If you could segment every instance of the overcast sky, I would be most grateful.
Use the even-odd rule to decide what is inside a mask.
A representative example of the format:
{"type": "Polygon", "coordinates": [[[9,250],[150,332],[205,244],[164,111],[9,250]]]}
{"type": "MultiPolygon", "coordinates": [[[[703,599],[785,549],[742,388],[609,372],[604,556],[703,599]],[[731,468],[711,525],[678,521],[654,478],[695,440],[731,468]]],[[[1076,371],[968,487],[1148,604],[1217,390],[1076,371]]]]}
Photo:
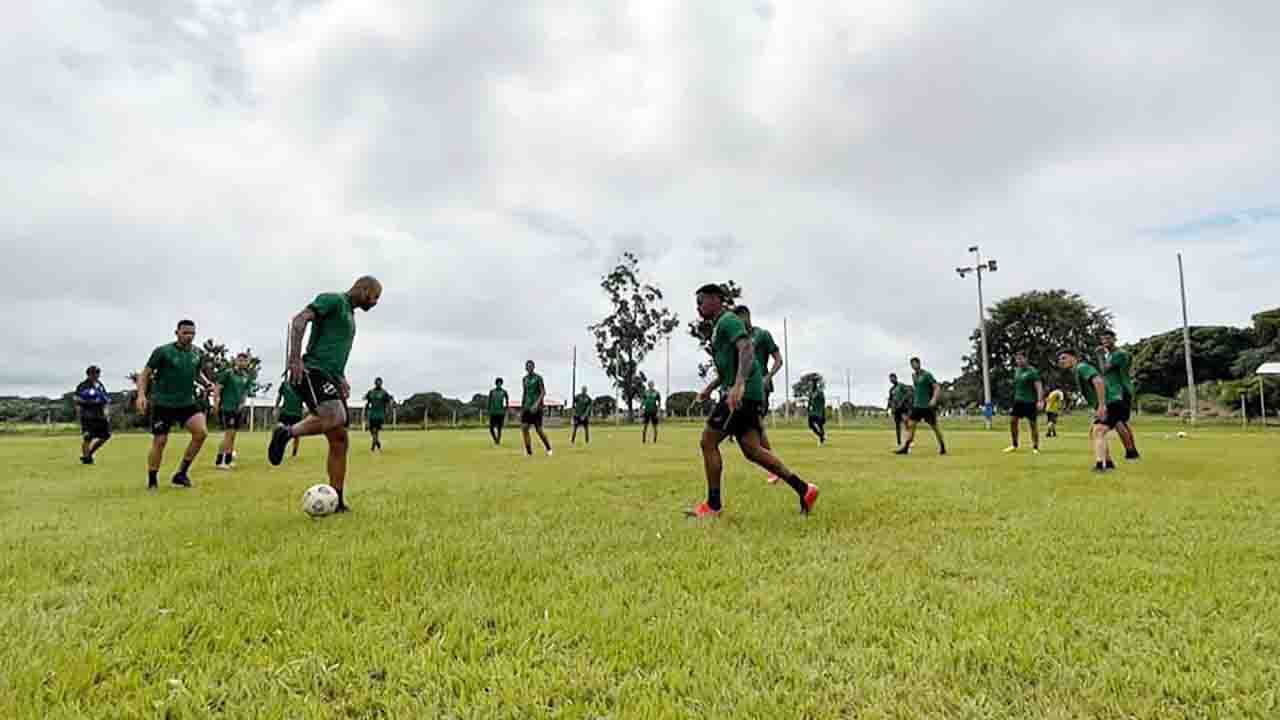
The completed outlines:
{"type": "MultiPolygon", "coordinates": [[[[706,281],[738,280],[758,322],[780,336],[789,317],[791,375],[820,370],[842,398],[847,368],[859,402],[881,402],[885,375],[916,353],[941,377],[957,374],[977,312],[974,282],[955,276],[971,243],[1001,262],[986,286],[988,303],[1031,289],[1069,288],[1112,310],[1123,340],[1172,329],[1179,321],[1175,251],[1185,252],[1193,324],[1247,324],[1252,311],[1280,305],[1280,41],[1280,4],[1272,0],[1128,2],[682,1],[605,2],[112,0],[73,2],[42,0],[9,4],[0,34],[0,120],[2,285],[0,394],[60,394],[97,362],[112,390],[189,316],[204,336],[260,351],[277,374],[287,320],[318,292],[344,290],[357,275],[375,273],[386,285],[381,304],[359,322],[348,376],[360,391],[379,373],[397,396],[430,389],[465,398],[536,359],[554,397],[569,395],[570,346],[579,345],[579,378],[597,392],[607,391],[585,328],[608,311],[597,282],[623,251],[633,251],[684,321],[694,317],[692,290],[706,281]]],[[[672,390],[694,388],[697,347],[683,332],[671,341],[672,390]]],[[[663,353],[646,367],[665,386],[663,353]]]]}

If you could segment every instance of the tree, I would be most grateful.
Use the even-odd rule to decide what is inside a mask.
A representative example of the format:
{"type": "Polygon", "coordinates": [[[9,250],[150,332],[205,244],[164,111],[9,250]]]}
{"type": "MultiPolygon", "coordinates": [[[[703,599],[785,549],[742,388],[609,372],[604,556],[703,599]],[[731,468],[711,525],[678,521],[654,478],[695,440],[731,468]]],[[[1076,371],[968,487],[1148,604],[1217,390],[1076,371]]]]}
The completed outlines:
{"type": "Polygon", "coordinates": [[[589,329],[594,334],[597,354],[606,375],[618,389],[631,417],[635,398],[644,390],[648,377],[638,368],[662,338],[669,336],[679,324],[678,316],[662,304],[663,294],[655,285],[642,282],[638,272],[638,260],[631,252],[623,254],[615,268],[605,275],[601,283],[614,311],[589,329]]]}
{"type": "MultiPolygon", "coordinates": [[[[1095,308],[1078,294],[1063,290],[1029,292],[1002,300],[989,310],[987,329],[990,358],[992,401],[997,407],[1011,407],[1013,392],[1014,355],[1018,350],[1026,353],[1030,365],[1040,370],[1047,391],[1052,388],[1074,389],[1076,383],[1070,372],[1057,368],[1056,353],[1063,348],[1071,348],[1091,358],[1102,332],[1111,329],[1112,316],[1105,308],[1095,308]]],[[[971,333],[972,353],[964,357],[963,372],[953,383],[956,392],[966,397],[970,388],[978,388],[977,398],[981,398],[981,336],[978,328],[971,333]]]]}
{"type": "MultiPolygon", "coordinates": [[[[714,320],[703,319],[700,315],[686,326],[690,336],[697,340],[702,350],[710,359],[711,353],[711,337],[714,326],[714,320]]],[[[742,289],[732,279],[721,284],[726,290],[725,308],[732,309],[742,294],[742,289]]],[[[701,379],[706,380],[714,365],[709,359],[698,364],[698,374],[701,379]]]]}
{"type": "MultiPolygon", "coordinates": [[[[1139,392],[1145,394],[1149,393],[1167,397],[1173,395],[1186,386],[1185,351],[1183,333],[1178,329],[1140,340],[1127,347],[1133,358],[1134,376],[1139,392]]],[[[1232,379],[1252,371],[1242,368],[1232,369],[1243,353],[1252,346],[1254,332],[1248,329],[1220,326],[1190,328],[1190,333],[1196,383],[1232,379]]]]}
{"type": "Polygon", "coordinates": [[[792,389],[794,398],[798,400],[806,400],[818,391],[825,389],[825,381],[821,373],[811,372],[802,375],[798,381],[794,384],[792,389]]]}
{"type": "Polygon", "coordinates": [[[593,412],[600,417],[607,417],[611,416],[616,412],[617,406],[615,398],[610,395],[600,395],[593,402],[593,412]]]}
{"type": "Polygon", "coordinates": [[[667,407],[672,415],[682,416],[686,416],[690,414],[692,409],[697,405],[697,393],[690,391],[672,393],[667,399],[667,407]]]}

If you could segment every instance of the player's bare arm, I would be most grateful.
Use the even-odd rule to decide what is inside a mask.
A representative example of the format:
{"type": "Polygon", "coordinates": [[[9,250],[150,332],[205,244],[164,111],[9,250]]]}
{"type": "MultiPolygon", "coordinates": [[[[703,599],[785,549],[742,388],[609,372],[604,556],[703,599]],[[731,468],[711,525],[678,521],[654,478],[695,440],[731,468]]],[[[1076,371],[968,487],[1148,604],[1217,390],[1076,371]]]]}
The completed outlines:
{"type": "Polygon", "coordinates": [[[135,404],[139,414],[146,414],[147,404],[147,396],[151,374],[151,370],[149,367],[144,369],[138,374],[137,385],[137,396],[135,404]]]}
{"type": "Polygon", "coordinates": [[[314,311],[309,308],[305,308],[292,319],[290,326],[288,366],[288,380],[292,383],[296,384],[301,382],[303,374],[302,355],[302,341],[309,323],[313,322],[315,318],[314,311]]]}
{"type": "Polygon", "coordinates": [[[753,343],[749,337],[742,337],[735,343],[738,354],[738,364],[735,382],[729,394],[729,405],[732,410],[736,410],[740,405],[745,389],[745,381],[752,368],[754,362],[753,343]]]}

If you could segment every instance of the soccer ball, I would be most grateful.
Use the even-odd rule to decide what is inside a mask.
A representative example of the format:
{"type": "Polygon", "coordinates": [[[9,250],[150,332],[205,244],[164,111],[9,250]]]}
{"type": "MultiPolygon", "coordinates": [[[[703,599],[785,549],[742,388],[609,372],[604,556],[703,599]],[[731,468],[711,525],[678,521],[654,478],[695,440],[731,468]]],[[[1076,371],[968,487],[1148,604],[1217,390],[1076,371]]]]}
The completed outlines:
{"type": "Polygon", "coordinates": [[[1181,431],[1177,433],[1177,437],[1180,439],[1184,439],[1187,437],[1187,433],[1183,431],[1181,431]]]}
{"type": "Polygon", "coordinates": [[[318,484],[307,489],[303,496],[302,503],[302,511],[313,518],[331,514],[336,510],[338,503],[338,496],[336,491],[330,486],[326,484],[318,484]]]}

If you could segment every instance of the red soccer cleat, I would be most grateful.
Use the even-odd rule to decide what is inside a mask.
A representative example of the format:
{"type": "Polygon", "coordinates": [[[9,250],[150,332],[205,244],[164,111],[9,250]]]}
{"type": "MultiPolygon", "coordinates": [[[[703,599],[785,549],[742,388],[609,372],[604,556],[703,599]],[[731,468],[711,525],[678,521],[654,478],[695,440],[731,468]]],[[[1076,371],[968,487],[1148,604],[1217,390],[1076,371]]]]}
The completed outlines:
{"type": "Polygon", "coordinates": [[[705,500],[696,506],[691,510],[685,512],[688,517],[699,519],[708,518],[717,518],[721,515],[721,510],[712,509],[705,500]]]}
{"type": "Polygon", "coordinates": [[[808,484],[808,488],[804,496],[801,501],[801,514],[810,514],[818,499],[819,490],[818,486],[812,484],[808,484]]]}

